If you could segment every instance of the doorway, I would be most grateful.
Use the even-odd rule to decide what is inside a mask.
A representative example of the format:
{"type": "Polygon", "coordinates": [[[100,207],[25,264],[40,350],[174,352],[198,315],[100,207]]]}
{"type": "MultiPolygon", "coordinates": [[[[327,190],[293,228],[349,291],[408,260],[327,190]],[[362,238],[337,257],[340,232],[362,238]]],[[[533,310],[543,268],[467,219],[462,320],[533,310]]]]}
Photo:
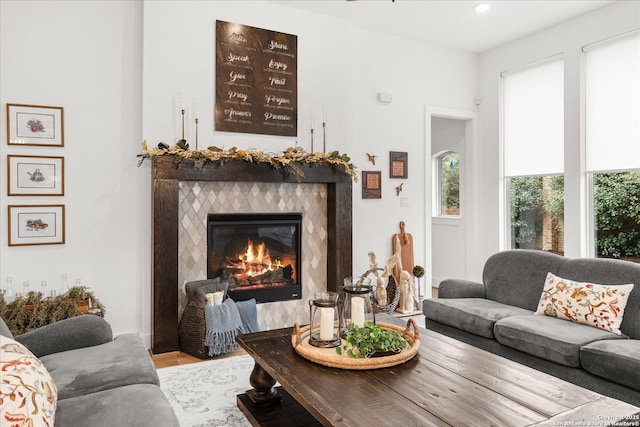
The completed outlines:
{"type": "MultiPolygon", "coordinates": [[[[467,278],[477,264],[476,254],[470,242],[474,242],[477,231],[475,217],[474,184],[472,179],[475,168],[474,163],[475,140],[477,116],[475,112],[430,107],[426,108],[425,150],[425,164],[430,169],[426,174],[425,190],[430,194],[425,195],[426,204],[425,213],[426,222],[425,251],[431,286],[437,288],[442,280],[450,278],[467,278]],[[451,190],[451,182],[455,181],[455,173],[459,174],[457,200],[455,192],[451,190]]],[[[427,286],[427,298],[431,296],[431,288],[427,286]]]]}

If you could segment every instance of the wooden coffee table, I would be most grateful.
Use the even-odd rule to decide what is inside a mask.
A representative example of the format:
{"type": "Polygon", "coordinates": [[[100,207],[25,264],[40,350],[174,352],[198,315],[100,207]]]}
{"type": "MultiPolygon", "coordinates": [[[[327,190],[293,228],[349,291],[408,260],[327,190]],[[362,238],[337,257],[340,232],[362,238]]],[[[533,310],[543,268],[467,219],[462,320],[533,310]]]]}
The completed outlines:
{"type": "Polygon", "coordinates": [[[574,423],[565,425],[608,425],[625,417],[640,413],[640,408],[599,394],[426,329],[419,328],[421,343],[419,353],[412,359],[398,366],[376,370],[354,371],[325,367],[307,360],[297,354],[291,344],[291,328],[241,335],[237,341],[256,361],[250,380],[252,389],[237,397],[238,406],[254,426],[305,426],[310,425],[345,426],[561,426],[565,420],[574,423]],[[282,387],[273,387],[277,380],[282,387]]]}

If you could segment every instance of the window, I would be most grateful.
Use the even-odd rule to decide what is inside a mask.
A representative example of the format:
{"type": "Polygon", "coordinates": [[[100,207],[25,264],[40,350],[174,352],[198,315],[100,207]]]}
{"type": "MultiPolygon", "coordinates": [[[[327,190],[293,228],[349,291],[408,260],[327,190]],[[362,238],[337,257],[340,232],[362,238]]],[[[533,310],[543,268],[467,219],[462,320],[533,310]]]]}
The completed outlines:
{"type": "Polygon", "coordinates": [[[594,198],[595,248],[595,256],[600,257],[607,257],[618,258],[636,262],[640,262],[640,172],[619,172],[615,173],[595,173],[592,178],[594,198]]]}
{"type": "Polygon", "coordinates": [[[436,156],[435,161],[436,165],[437,181],[438,188],[437,189],[438,200],[435,206],[437,210],[436,215],[441,216],[460,216],[460,158],[459,153],[452,151],[447,151],[436,156]]]}
{"type": "Polygon", "coordinates": [[[591,232],[591,246],[595,256],[618,258],[640,262],[640,171],[640,72],[640,32],[636,31],[614,39],[585,47],[585,112],[586,170],[592,195],[591,202],[592,219],[591,232]]]}
{"type": "Polygon", "coordinates": [[[503,152],[506,206],[508,213],[505,218],[508,237],[506,244],[512,248],[528,248],[564,253],[563,229],[564,217],[564,66],[561,58],[555,57],[518,69],[503,73],[503,103],[502,108],[503,152]]]}
{"type": "Polygon", "coordinates": [[[515,177],[509,179],[510,197],[510,210],[511,214],[510,223],[511,248],[524,249],[535,249],[549,251],[562,254],[564,250],[564,176],[559,174],[554,176],[534,177],[515,177]]]}

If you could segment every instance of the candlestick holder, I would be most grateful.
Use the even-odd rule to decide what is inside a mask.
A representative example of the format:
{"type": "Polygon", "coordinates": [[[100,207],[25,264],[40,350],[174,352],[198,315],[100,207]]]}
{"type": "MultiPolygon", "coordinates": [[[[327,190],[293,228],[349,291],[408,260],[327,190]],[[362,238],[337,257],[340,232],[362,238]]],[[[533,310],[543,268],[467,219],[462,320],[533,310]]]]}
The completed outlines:
{"type": "Polygon", "coordinates": [[[195,121],[195,146],[196,152],[198,149],[198,128],[199,120],[196,116],[195,121]]]}
{"type": "Polygon", "coordinates": [[[375,313],[371,301],[371,279],[367,278],[362,278],[346,277],[344,281],[343,325],[343,332],[349,331],[352,324],[361,329],[365,323],[371,322],[375,324],[375,313]]]}
{"type": "Polygon", "coordinates": [[[182,124],[182,128],[181,139],[183,142],[185,139],[184,135],[185,123],[184,124],[185,117],[185,110],[183,107],[181,110],[182,119],[181,120],[182,124]]]}
{"type": "Polygon", "coordinates": [[[314,129],[312,128],[310,129],[311,135],[311,152],[313,155],[314,151],[314,129]]]}
{"type": "Polygon", "coordinates": [[[323,152],[326,152],[326,122],[323,122],[322,127],[323,125],[323,152]]]}
{"type": "Polygon", "coordinates": [[[339,308],[339,294],[335,292],[318,292],[314,294],[314,299],[309,301],[310,311],[310,334],[309,343],[315,347],[326,348],[333,348],[341,345],[341,340],[340,336],[342,329],[342,324],[341,311],[339,308]]]}

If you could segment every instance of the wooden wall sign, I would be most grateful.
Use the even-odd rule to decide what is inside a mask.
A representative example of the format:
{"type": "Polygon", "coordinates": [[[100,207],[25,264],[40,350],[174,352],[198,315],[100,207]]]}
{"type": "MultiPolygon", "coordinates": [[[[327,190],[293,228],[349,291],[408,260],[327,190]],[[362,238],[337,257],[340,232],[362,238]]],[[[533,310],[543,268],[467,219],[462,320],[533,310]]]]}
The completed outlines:
{"type": "Polygon", "coordinates": [[[396,152],[390,151],[390,178],[408,178],[408,152],[396,152]]]}
{"type": "Polygon", "coordinates": [[[215,130],[223,131],[288,136],[297,136],[297,36],[223,21],[216,21],[216,81],[215,130]]]}
{"type": "Polygon", "coordinates": [[[377,171],[362,171],[362,199],[381,199],[381,172],[377,171]]]}

